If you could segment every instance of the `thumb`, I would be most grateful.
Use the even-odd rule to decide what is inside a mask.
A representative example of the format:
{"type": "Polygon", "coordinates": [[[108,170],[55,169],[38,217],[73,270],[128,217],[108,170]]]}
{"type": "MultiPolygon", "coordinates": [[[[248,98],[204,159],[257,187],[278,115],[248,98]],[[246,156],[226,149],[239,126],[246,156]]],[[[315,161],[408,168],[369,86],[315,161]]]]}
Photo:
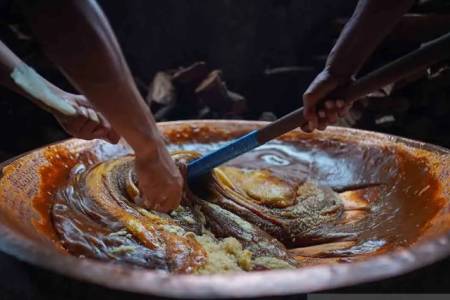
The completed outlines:
{"type": "Polygon", "coordinates": [[[317,106],[322,99],[323,99],[338,86],[338,82],[331,77],[327,72],[321,72],[313,81],[309,86],[303,95],[304,109],[305,119],[310,120],[313,118],[317,118],[316,114],[317,106]]]}
{"type": "Polygon", "coordinates": [[[98,113],[98,116],[103,127],[106,130],[105,135],[103,138],[107,140],[109,142],[113,144],[117,144],[120,139],[120,135],[116,132],[107,119],[100,113],[98,113]]]}

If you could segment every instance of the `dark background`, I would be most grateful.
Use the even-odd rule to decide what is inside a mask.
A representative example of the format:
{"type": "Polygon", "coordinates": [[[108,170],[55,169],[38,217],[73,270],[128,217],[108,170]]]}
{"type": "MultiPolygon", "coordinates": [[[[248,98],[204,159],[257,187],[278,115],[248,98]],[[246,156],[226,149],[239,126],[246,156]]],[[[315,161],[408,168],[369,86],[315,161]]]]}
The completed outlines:
{"type": "MultiPolygon", "coordinates": [[[[300,95],[323,66],[327,55],[347,18],[352,14],[356,1],[352,0],[172,0],[148,1],[144,0],[112,1],[99,1],[115,31],[142,95],[146,96],[152,79],[157,71],[187,66],[197,61],[206,61],[210,69],[221,69],[228,87],[246,97],[247,109],[233,118],[272,120],[302,105],[300,95]]],[[[445,62],[432,68],[429,73],[421,73],[394,87],[391,92],[378,93],[357,105],[346,119],[340,121],[339,125],[367,129],[394,134],[450,147],[450,74],[445,62]]],[[[52,116],[34,106],[27,100],[0,87],[0,161],[38,147],[67,137],[52,116]]],[[[27,265],[0,253],[0,299],[70,299],[107,297],[114,300],[128,295],[73,281],[27,265]]],[[[410,15],[404,17],[371,59],[362,73],[366,72],[416,48],[421,44],[450,30],[449,1],[426,1],[418,1],[410,15]]],[[[20,12],[13,1],[0,1],[0,37],[13,51],[45,77],[63,89],[74,91],[58,71],[45,57],[22,19],[20,12]]],[[[350,292],[450,292],[450,259],[434,265],[399,278],[340,290],[350,292]]],[[[193,118],[198,115],[181,111],[161,120],[193,118]]],[[[230,117],[214,111],[203,118],[230,117]]]]}

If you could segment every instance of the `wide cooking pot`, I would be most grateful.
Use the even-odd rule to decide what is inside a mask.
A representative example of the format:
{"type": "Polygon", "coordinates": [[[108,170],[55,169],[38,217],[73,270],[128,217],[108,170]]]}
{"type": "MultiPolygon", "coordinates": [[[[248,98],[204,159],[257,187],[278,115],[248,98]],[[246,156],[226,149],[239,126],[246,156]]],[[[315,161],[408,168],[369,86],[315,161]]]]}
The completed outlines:
{"type": "MultiPolygon", "coordinates": [[[[89,259],[80,259],[66,254],[57,244],[57,240],[49,224],[41,217],[49,205],[43,201],[42,188],[46,183],[41,177],[45,171],[47,177],[58,176],[56,164],[49,168],[47,152],[54,148],[64,148],[73,154],[88,153],[95,159],[100,161],[130,153],[129,147],[123,143],[112,145],[99,141],[86,141],[72,139],[35,150],[1,164],[0,193],[0,250],[27,262],[74,278],[116,289],[163,296],[197,298],[234,297],[250,297],[304,293],[352,285],[398,275],[425,266],[445,257],[450,254],[450,150],[429,144],[377,133],[345,128],[330,127],[326,131],[307,134],[295,131],[283,137],[286,142],[304,140],[315,141],[315,151],[321,150],[324,155],[305,155],[311,165],[315,165],[315,159],[327,159],[328,169],[323,171],[318,163],[311,176],[315,176],[324,184],[350,184],[354,181],[392,181],[391,175],[400,178],[396,193],[381,195],[386,203],[404,201],[410,204],[420,200],[421,207],[416,207],[414,213],[403,214],[401,205],[394,210],[404,228],[389,228],[381,226],[381,230],[398,231],[397,239],[410,239],[408,246],[394,247],[389,251],[371,255],[355,261],[338,263],[325,261],[292,270],[279,270],[210,275],[178,275],[136,268],[120,264],[107,263],[89,259]],[[368,150],[358,156],[351,152],[346,156],[325,156],[328,152],[335,153],[350,143],[368,150]],[[421,220],[421,230],[407,229],[416,225],[410,220],[421,220]],[[395,200],[393,194],[402,195],[409,199],[395,200]],[[437,200],[439,209],[430,213],[430,207],[436,207],[437,200]],[[393,166],[403,168],[398,172],[392,172],[393,166]],[[428,211],[428,219],[419,218],[428,211]],[[416,236],[406,236],[408,232],[415,232],[416,236]],[[341,166],[352,166],[342,170],[341,166]]],[[[160,123],[159,127],[170,143],[180,146],[227,140],[264,125],[264,122],[242,121],[213,121],[184,121],[160,123]]]]}

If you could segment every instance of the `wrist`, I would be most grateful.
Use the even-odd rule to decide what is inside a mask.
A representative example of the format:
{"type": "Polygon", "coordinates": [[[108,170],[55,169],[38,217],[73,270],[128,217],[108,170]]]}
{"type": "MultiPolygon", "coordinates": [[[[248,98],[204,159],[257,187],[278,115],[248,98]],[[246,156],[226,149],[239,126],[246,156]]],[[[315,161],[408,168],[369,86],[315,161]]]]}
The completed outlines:
{"type": "Polygon", "coordinates": [[[325,71],[331,79],[332,78],[335,81],[340,85],[344,84],[350,81],[354,78],[355,72],[352,72],[350,69],[342,68],[333,64],[327,64],[324,69],[324,73],[325,71]]]}
{"type": "Polygon", "coordinates": [[[166,151],[164,141],[162,137],[159,132],[155,132],[141,137],[137,137],[132,143],[129,142],[134,151],[137,158],[159,157],[162,151],[166,151]]]}
{"type": "Polygon", "coordinates": [[[22,94],[24,94],[29,98],[36,102],[42,108],[50,112],[55,111],[67,116],[74,116],[77,112],[75,108],[55,91],[49,83],[34,70],[24,63],[14,69],[10,75],[10,76],[15,85],[20,89],[22,94]]]}

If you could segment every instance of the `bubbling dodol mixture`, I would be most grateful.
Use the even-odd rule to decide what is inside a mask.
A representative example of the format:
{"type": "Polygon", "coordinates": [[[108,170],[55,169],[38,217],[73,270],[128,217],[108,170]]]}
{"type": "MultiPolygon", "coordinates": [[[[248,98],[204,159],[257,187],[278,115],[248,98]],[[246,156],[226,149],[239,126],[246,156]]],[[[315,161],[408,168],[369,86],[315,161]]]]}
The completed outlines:
{"type": "MultiPolygon", "coordinates": [[[[365,234],[379,220],[369,217],[377,213],[367,200],[343,193],[337,193],[331,188],[310,179],[301,162],[285,163],[286,153],[293,155],[293,151],[283,153],[278,143],[256,150],[229,164],[216,168],[212,173],[197,184],[185,188],[181,205],[169,215],[148,210],[139,206],[139,194],[133,156],[123,156],[92,164],[81,162],[73,167],[67,181],[59,186],[56,193],[52,193],[51,221],[63,248],[72,255],[176,273],[210,274],[214,273],[294,268],[323,261],[336,263],[353,260],[385,250],[389,238],[370,239],[365,234]]],[[[184,164],[200,155],[197,151],[173,151],[172,157],[179,164],[184,164]]]]}

